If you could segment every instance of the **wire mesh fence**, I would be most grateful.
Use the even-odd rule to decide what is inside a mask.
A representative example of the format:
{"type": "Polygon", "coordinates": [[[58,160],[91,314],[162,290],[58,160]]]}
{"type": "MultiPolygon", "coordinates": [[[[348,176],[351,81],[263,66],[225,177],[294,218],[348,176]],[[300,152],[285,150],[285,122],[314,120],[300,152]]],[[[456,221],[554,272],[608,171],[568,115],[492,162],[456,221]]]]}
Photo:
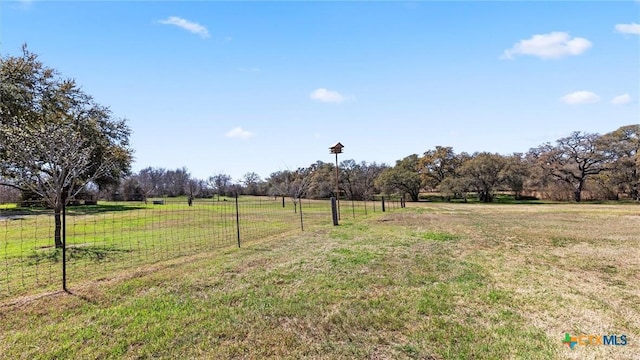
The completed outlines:
{"type": "MultiPolygon", "coordinates": [[[[244,243],[276,235],[308,229],[318,226],[331,226],[331,206],[329,200],[294,199],[277,197],[239,197],[239,198],[199,199],[192,201],[185,199],[150,199],[146,202],[107,202],[86,206],[70,206],[57,216],[54,211],[43,207],[11,204],[0,205],[0,299],[36,292],[56,290],[62,287],[63,278],[70,287],[80,282],[108,277],[116,273],[160,261],[212,251],[227,246],[240,246],[244,243]]],[[[364,202],[341,199],[339,203],[340,218],[355,218],[382,211],[382,199],[364,202]]],[[[398,200],[385,200],[385,210],[390,211],[401,207],[398,200]]]]}

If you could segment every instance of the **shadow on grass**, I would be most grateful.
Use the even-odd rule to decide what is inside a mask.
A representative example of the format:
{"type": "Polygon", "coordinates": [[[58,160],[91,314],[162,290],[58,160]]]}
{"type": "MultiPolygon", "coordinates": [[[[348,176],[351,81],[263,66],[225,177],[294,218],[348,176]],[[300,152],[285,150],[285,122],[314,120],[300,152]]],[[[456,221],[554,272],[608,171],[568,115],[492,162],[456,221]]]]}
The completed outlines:
{"type": "Polygon", "coordinates": [[[66,290],[65,292],[69,295],[77,298],[85,302],[93,305],[97,305],[99,302],[89,297],[78,293],[71,290],[66,290]]]}
{"type": "MultiPolygon", "coordinates": [[[[130,252],[133,250],[120,249],[112,247],[67,247],[67,261],[80,260],[88,260],[97,262],[104,261],[113,260],[117,258],[122,254],[130,252]]],[[[28,257],[30,265],[36,265],[45,262],[57,263],[62,261],[62,248],[56,248],[37,252],[28,257]]]]}
{"type": "Polygon", "coordinates": [[[268,248],[254,247],[246,247],[245,250],[253,251],[258,252],[269,252],[273,250],[268,248]]]}
{"type": "Polygon", "coordinates": [[[89,215],[102,213],[109,212],[115,212],[135,210],[146,209],[144,206],[131,205],[115,204],[109,204],[105,205],[91,205],[71,206],[67,207],[67,215],[74,216],[85,215],[89,215]]]}
{"type": "Polygon", "coordinates": [[[547,200],[541,200],[534,197],[522,197],[516,198],[512,195],[496,194],[491,202],[481,202],[476,195],[469,195],[466,199],[460,198],[448,198],[438,195],[429,195],[420,197],[420,202],[428,202],[451,203],[480,204],[529,204],[531,205],[557,203],[558,202],[547,200]]]}
{"type": "MultiPolygon", "coordinates": [[[[108,204],[104,205],[90,205],[68,206],[66,212],[68,216],[73,216],[90,215],[111,212],[129,211],[134,210],[146,209],[146,207],[137,205],[113,204],[108,204]]],[[[15,207],[17,208],[4,209],[0,209],[0,219],[5,218],[16,218],[21,216],[48,215],[54,215],[53,209],[40,207],[15,207]]]]}
{"type": "Polygon", "coordinates": [[[53,215],[53,210],[40,207],[15,207],[17,208],[0,209],[0,219],[5,218],[13,218],[21,216],[36,215],[48,214],[53,215]]]}

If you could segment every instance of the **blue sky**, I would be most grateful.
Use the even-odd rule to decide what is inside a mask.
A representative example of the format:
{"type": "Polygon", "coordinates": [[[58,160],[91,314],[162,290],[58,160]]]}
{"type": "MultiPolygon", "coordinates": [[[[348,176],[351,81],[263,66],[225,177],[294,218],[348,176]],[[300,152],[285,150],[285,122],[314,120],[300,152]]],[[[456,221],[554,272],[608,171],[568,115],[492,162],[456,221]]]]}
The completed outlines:
{"type": "Polygon", "coordinates": [[[456,152],[488,151],[508,154],[551,142],[576,130],[603,133],[640,121],[640,1],[622,1],[450,2],[210,2],[130,1],[80,2],[13,1],[0,4],[0,51],[3,56],[19,54],[23,42],[46,63],[77,82],[101,104],[109,106],[117,117],[125,117],[133,131],[131,140],[135,153],[134,171],[149,166],[171,168],[186,166],[194,177],[204,178],[223,171],[237,179],[250,170],[264,177],[275,171],[307,166],[317,160],[334,161],[327,148],[338,141],[345,145],[343,159],[392,163],[409,154],[419,154],[438,145],[453,146],[456,152]]]}

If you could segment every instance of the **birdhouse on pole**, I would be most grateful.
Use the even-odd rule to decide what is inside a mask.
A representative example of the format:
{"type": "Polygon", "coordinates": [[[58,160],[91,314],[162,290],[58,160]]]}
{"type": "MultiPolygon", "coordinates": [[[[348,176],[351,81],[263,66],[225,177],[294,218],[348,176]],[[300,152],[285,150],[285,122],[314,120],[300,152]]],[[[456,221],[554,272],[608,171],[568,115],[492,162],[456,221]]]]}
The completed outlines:
{"type": "Polygon", "coordinates": [[[342,149],[345,147],[339,142],[337,143],[328,149],[330,149],[330,153],[335,154],[337,154],[342,153],[342,149]]]}

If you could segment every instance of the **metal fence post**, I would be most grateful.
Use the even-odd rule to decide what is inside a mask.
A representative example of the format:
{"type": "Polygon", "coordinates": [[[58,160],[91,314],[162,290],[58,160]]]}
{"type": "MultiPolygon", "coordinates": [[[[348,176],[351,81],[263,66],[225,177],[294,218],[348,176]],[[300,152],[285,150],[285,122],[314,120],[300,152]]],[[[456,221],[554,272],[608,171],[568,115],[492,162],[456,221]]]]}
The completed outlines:
{"type": "Polygon", "coordinates": [[[354,220],[355,218],[355,207],[353,198],[353,196],[351,200],[352,206],[352,213],[354,220]]]}
{"type": "Polygon", "coordinates": [[[239,249],[241,245],[240,234],[239,214],[238,196],[237,192],[235,195],[235,202],[236,214],[236,218],[237,238],[237,242],[239,249]]]}
{"type": "Polygon", "coordinates": [[[303,218],[302,201],[302,200],[299,196],[299,201],[298,199],[300,210],[300,219],[301,231],[304,231],[303,218]]]}
{"type": "Polygon", "coordinates": [[[63,199],[62,206],[62,285],[64,292],[68,292],[67,286],[66,265],[66,210],[65,199],[63,199]]]}

